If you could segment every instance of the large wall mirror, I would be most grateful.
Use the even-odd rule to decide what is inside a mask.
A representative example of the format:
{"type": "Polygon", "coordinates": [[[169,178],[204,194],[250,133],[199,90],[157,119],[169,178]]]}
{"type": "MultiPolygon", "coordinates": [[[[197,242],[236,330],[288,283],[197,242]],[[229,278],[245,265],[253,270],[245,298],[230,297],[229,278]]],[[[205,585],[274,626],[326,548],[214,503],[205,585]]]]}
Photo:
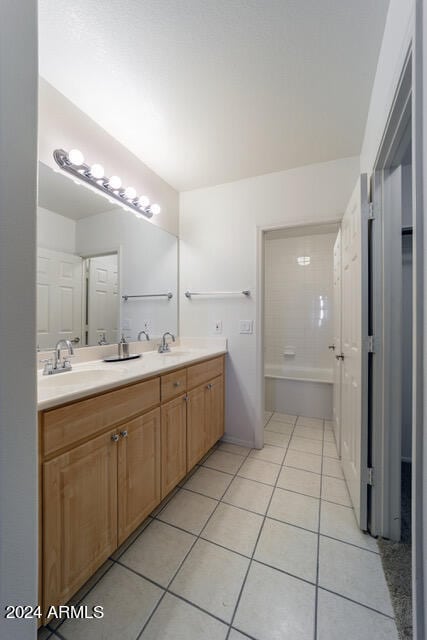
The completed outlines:
{"type": "Polygon", "coordinates": [[[152,338],[156,338],[166,331],[177,333],[178,242],[176,237],[151,223],[117,207],[102,196],[39,162],[39,178],[37,226],[37,343],[40,350],[54,348],[59,339],[71,339],[75,347],[115,343],[123,333],[129,340],[136,340],[142,330],[152,338]]]}

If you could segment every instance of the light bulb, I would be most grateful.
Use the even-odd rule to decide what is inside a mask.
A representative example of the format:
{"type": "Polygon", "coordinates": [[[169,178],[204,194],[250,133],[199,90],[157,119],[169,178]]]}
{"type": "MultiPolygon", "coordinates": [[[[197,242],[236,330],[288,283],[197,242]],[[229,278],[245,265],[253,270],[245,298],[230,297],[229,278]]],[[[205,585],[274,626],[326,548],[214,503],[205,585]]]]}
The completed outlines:
{"type": "Polygon", "coordinates": [[[104,167],[100,164],[93,164],[90,169],[90,173],[92,177],[96,179],[100,179],[104,177],[104,167]]]}
{"type": "Polygon", "coordinates": [[[129,200],[134,200],[136,196],[136,190],[132,187],[127,187],[124,192],[124,197],[129,200]]]}
{"type": "Polygon", "coordinates": [[[121,179],[117,176],[114,175],[108,179],[108,185],[111,189],[116,190],[117,190],[120,188],[121,184],[121,179]]]}
{"type": "Polygon", "coordinates": [[[81,151],[77,149],[72,149],[68,154],[68,159],[71,164],[78,166],[82,165],[84,162],[84,157],[81,151]]]}
{"type": "Polygon", "coordinates": [[[150,208],[150,212],[151,211],[153,215],[158,215],[161,211],[161,209],[159,205],[157,204],[152,204],[150,208]]]}
{"type": "Polygon", "coordinates": [[[138,206],[144,209],[145,209],[149,206],[150,202],[147,196],[140,196],[138,200],[138,206]]]}

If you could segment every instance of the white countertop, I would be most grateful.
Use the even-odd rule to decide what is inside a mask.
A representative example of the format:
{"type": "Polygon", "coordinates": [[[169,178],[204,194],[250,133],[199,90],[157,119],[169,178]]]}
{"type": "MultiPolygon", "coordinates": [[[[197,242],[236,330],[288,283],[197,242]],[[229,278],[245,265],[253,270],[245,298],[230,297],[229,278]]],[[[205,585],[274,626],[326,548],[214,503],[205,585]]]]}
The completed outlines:
{"type": "MultiPolygon", "coordinates": [[[[174,369],[188,366],[202,360],[221,355],[227,352],[226,339],[218,340],[180,341],[180,346],[172,347],[170,354],[160,354],[155,351],[144,351],[139,359],[107,363],[100,359],[95,359],[73,365],[72,371],[44,377],[41,370],[38,371],[38,410],[43,410],[92,395],[147,378],[165,373],[174,369]]],[[[136,352],[131,345],[130,353],[136,352]]]]}

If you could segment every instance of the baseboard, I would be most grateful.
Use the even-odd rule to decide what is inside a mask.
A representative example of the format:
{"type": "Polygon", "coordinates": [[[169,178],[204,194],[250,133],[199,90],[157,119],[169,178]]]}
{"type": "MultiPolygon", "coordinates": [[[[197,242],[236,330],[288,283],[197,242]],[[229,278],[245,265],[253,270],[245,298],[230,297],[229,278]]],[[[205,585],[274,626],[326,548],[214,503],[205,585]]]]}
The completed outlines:
{"type": "Polygon", "coordinates": [[[221,441],[249,448],[254,448],[254,444],[253,441],[248,441],[236,438],[235,438],[226,434],[222,437],[221,441]]]}

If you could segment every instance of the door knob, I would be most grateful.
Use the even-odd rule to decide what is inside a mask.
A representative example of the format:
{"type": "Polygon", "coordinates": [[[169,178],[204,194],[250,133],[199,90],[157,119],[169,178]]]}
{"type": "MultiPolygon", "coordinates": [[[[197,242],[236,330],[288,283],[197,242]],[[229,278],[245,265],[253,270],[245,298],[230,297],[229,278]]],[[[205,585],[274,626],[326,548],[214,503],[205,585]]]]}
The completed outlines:
{"type": "Polygon", "coordinates": [[[117,434],[113,434],[111,437],[111,439],[114,443],[119,441],[119,435],[117,434]]]}
{"type": "Polygon", "coordinates": [[[341,360],[343,361],[345,357],[343,353],[340,354],[335,356],[337,360],[341,360]]]}
{"type": "Polygon", "coordinates": [[[181,381],[178,381],[174,382],[174,387],[179,387],[181,385],[181,381]]]}
{"type": "Polygon", "coordinates": [[[128,435],[128,431],[126,430],[124,430],[120,432],[120,435],[122,438],[126,438],[128,435]]]}

